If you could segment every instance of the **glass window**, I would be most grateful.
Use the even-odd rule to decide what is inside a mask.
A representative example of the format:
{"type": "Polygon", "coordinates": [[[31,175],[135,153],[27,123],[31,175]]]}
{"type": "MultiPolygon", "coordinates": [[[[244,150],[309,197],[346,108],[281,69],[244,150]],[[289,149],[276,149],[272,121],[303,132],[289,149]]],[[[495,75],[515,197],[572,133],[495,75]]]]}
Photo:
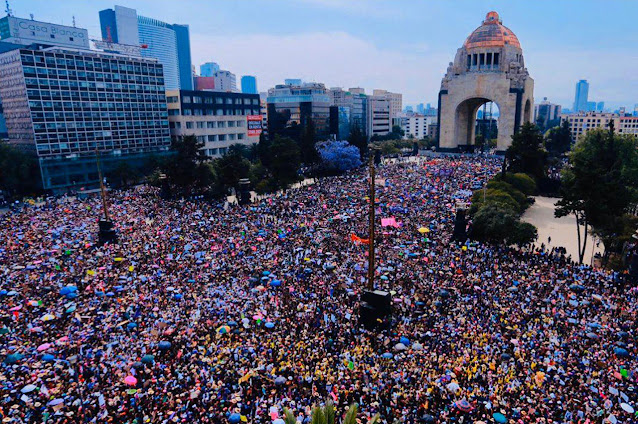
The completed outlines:
{"type": "Polygon", "coordinates": [[[188,129],[192,129],[193,127],[193,122],[186,122],[186,128],[188,129]]]}

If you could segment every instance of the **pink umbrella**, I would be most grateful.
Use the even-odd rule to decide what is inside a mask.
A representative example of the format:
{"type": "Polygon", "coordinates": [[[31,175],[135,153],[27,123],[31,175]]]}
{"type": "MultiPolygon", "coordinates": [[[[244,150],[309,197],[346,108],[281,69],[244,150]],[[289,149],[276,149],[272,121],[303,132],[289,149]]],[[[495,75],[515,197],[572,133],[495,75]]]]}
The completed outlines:
{"type": "Polygon", "coordinates": [[[56,343],[61,344],[65,343],[69,341],[69,337],[68,336],[64,336],[56,340],[56,343]]]}
{"type": "Polygon", "coordinates": [[[18,311],[22,309],[22,305],[18,305],[18,306],[13,307],[8,310],[12,312],[18,311]]]}
{"type": "Polygon", "coordinates": [[[52,345],[49,343],[45,343],[38,346],[37,351],[40,352],[45,351],[51,347],[52,345]]]}
{"type": "Polygon", "coordinates": [[[137,384],[137,380],[134,376],[130,375],[126,377],[125,377],[124,381],[126,385],[133,386],[134,386],[137,384]]]}

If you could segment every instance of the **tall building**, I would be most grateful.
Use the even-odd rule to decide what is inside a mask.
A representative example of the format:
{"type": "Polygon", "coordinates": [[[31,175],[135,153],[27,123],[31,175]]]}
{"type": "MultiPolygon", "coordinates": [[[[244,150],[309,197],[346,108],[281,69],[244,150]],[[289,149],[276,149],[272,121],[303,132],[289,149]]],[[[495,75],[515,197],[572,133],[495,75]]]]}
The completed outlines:
{"type": "Polygon", "coordinates": [[[420,114],[414,114],[409,116],[404,116],[399,118],[400,125],[405,134],[404,135],[404,139],[408,139],[413,138],[422,139],[426,137],[434,137],[436,128],[437,120],[437,116],[428,116],[420,114]]]}
{"type": "Polygon", "coordinates": [[[367,129],[366,134],[370,137],[377,135],[385,135],[392,131],[392,124],[391,101],[385,96],[373,96],[368,96],[367,111],[367,129]]]}
{"type": "Polygon", "coordinates": [[[622,135],[631,135],[638,138],[638,117],[626,116],[624,114],[591,112],[582,112],[575,114],[565,114],[561,115],[561,121],[567,121],[571,130],[572,142],[576,142],[580,136],[583,136],[593,129],[599,128],[608,129],[610,121],[613,121],[616,133],[622,135]]]}
{"type": "Polygon", "coordinates": [[[122,160],[134,165],[146,160],[149,154],[166,153],[170,147],[170,139],[162,64],[156,60],[57,47],[24,47],[0,54],[0,75],[4,75],[0,90],[6,121],[9,141],[35,153],[39,159],[44,189],[60,190],[98,183],[94,153],[99,150],[105,172],[122,160]]]}
{"type": "Polygon", "coordinates": [[[603,112],[604,110],[604,103],[605,102],[601,101],[597,103],[596,108],[596,112],[603,112]]]}
{"type": "Polygon", "coordinates": [[[633,116],[638,116],[638,104],[635,104],[634,107],[633,116]]]}
{"type": "Polygon", "coordinates": [[[399,116],[402,111],[402,94],[398,93],[393,93],[386,90],[375,89],[373,92],[373,96],[385,98],[390,102],[390,119],[392,122],[392,119],[399,116]]]}
{"type": "Polygon", "coordinates": [[[589,83],[585,80],[580,80],[576,85],[575,93],[575,97],[573,111],[576,112],[583,112],[587,111],[588,94],[589,88],[589,83]]]}
{"type": "Polygon", "coordinates": [[[216,72],[220,71],[220,66],[215,62],[208,62],[201,65],[200,66],[200,76],[205,77],[213,77],[216,72]]]}
{"type": "Polygon", "coordinates": [[[420,114],[424,114],[425,110],[424,104],[422,103],[421,103],[416,106],[416,112],[420,114]]]}
{"type": "Polygon", "coordinates": [[[213,74],[215,90],[225,92],[237,92],[236,78],[235,74],[229,71],[221,70],[213,74]]]}
{"type": "MultiPolygon", "coordinates": [[[[333,105],[341,108],[347,108],[350,129],[357,127],[360,130],[365,134],[367,130],[367,97],[363,89],[359,88],[351,88],[347,91],[346,91],[338,87],[329,90],[333,105]]],[[[345,109],[339,111],[341,120],[345,116],[345,109]]]]}
{"type": "Polygon", "coordinates": [[[330,129],[329,125],[330,109],[332,103],[331,98],[324,84],[320,83],[302,83],[300,84],[281,84],[269,89],[267,99],[268,129],[271,136],[286,127],[297,125],[305,125],[312,119],[317,136],[328,136],[330,129]],[[285,117],[285,122],[281,119],[274,119],[276,114],[285,117]]]}
{"type": "Polygon", "coordinates": [[[16,44],[27,45],[34,43],[51,45],[82,49],[90,49],[88,30],[71,26],[67,26],[19,18],[12,16],[6,16],[0,20],[0,41],[16,44]]]}
{"type": "Polygon", "coordinates": [[[256,78],[254,76],[246,75],[241,77],[241,89],[242,93],[249,94],[258,94],[256,78]]]}
{"type": "Polygon", "coordinates": [[[137,15],[136,10],[115,5],[115,9],[103,9],[99,14],[103,40],[131,46],[141,46],[141,56],[157,59],[164,66],[166,89],[192,89],[193,85],[189,30],[188,25],[170,24],[155,19],[137,15]]]}
{"type": "Polygon", "coordinates": [[[559,125],[560,123],[561,106],[557,104],[554,104],[548,101],[546,96],[540,104],[535,105],[534,110],[534,122],[543,128],[547,128],[555,125],[559,125]]]}
{"type": "Polygon", "coordinates": [[[204,143],[202,149],[207,156],[216,157],[225,154],[229,146],[236,144],[248,145],[257,143],[262,129],[262,117],[260,113],[260,100],[258,94],[181,90],[168,90],[167,97],[170,131],[172,136],[181,136],[194,135],[200,143],[204,143]]]}

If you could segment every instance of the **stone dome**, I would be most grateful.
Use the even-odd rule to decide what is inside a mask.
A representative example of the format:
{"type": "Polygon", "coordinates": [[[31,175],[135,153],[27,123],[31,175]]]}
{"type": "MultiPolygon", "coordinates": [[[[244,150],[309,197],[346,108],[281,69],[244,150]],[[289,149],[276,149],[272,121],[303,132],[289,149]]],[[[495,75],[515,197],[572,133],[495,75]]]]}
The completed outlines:
{"type": "Polygon", "coordinates": [[[497,12],[492,11],[487,14],[483,24],[471,33],[464,43],[464,47],[467,49],[491,47],[503,47],[509,45],[519,48],[521,48],[519,41],[515,34],[508,28],[504,26],[497,12]]]}

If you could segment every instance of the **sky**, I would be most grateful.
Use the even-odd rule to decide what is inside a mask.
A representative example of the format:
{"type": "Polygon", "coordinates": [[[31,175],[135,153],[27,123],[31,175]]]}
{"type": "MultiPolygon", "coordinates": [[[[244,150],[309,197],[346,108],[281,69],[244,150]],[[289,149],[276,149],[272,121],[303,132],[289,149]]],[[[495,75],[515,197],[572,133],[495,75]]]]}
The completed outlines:
{"type": "Polygon", "coordinates": [[[469,34],[480,25],[487,12],[495,9],[503,21],[519,38],[528,70],[535,83],[534,98],[539,103],[545,96],[552,102],[572,108],[576,81],[586,79],[590,82],[589,101],[606,101],[608,107],[626,106],[631,109],[638,101],[638,0],[281,0],[57,0],[9,0],[14,16],[28,18],[32,12],[36,20],[70,25],[74,15],[77,26],[88,29],[91,38],[100,38],[99,11],[117,4],[137,9],[138,14],[171,23],[189,24],[190,28],[192,59],[198,70],[201,63],[212,61],[238,75],[256,75],[259,91],[264,91],[289,77],[325,83],[329,87],[364,87],[368,93],[377,88],[403,93],[404,104],[430,103],[435,107],[441,80],[448,65],[469,34]]]}

